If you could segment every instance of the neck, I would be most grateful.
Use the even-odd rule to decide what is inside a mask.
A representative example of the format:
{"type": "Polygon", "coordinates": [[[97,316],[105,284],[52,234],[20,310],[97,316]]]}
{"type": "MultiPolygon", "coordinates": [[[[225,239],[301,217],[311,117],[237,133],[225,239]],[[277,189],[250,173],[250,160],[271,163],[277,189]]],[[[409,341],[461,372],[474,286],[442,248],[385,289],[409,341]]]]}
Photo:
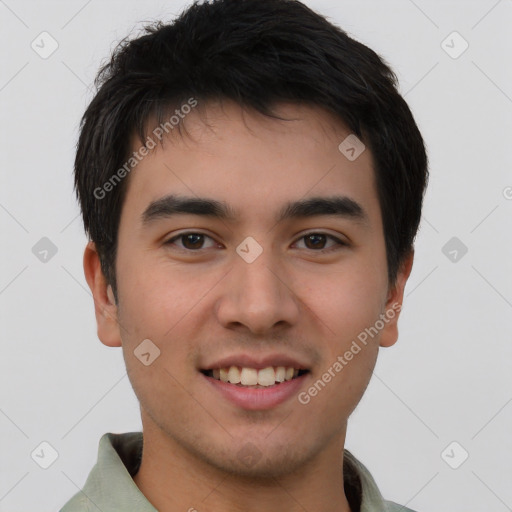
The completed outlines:
{"type": "Polygon", "coordinates": [[[142,461],[134,481],[144,495],[159,512],[258,512],[262,510],[269,512],[303,512],[310,509],[319,512],[350,512],[343,485],[343,452],[345,437],[345,430],[337,436],[314,457],[301,465],[300,469],[291,473],[281,472],[280,476],[258,477],[229,473],[208,463],[186,449],[154,426],[144,428],[142,461]]]}

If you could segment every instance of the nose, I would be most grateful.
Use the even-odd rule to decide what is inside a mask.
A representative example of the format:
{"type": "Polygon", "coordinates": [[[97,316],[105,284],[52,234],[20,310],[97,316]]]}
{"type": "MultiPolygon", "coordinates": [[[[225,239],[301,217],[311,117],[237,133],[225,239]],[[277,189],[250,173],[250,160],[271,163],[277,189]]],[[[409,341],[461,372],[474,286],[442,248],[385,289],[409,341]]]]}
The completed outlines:
{"type": "Polygon", "coordinates": [[[295,292],[293,284],[289,276],[273,258],[269,251],[264,250],[255,260],[249,263],[236,255],[232,269],[223,281],[222,294],[217,303],[216,312],[219,322],[226,328],[230,328],[244,326],[255,334],[264,334],[275,328],[295,325],[299,318],[300,312],[300,302],[295,292]]]}

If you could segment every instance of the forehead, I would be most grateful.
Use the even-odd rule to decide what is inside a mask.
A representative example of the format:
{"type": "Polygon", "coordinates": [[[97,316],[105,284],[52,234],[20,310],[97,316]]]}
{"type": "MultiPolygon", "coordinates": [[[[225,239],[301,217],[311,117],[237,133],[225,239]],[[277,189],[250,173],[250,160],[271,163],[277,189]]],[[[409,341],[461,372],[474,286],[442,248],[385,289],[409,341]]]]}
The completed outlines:
{"type": "MultiPolygon", "coordinates": [[[[150,153],[140,161],[130,175],[124,210],[133,222],[143,222],[142,214],[151,203],[169,194],[214,198],[229,204],[238,217],[253,216],[258,211],[275,219],[277,210],[282,211],[283,204],[302,198],[341,194],[363,204],[371,215],[377,203],[372,156],[369,149],[365,148],[356,159],[349,159],[340,149],[340,143],[348,140],[350,144],[354,136],[342,122],[320,107],[282,103],[274,111],[286,120],[274,119],[250,110],[246,110],[232,102],[200,104],[179,120],[180,126],[169,131],[150,153]]],[[[153,135],[158,126],[154,119],[148,123],[148,133],[153,135]]],[[[141,145],[141,140],[133,139],[132,150],[136,152],[141,145]]]]}

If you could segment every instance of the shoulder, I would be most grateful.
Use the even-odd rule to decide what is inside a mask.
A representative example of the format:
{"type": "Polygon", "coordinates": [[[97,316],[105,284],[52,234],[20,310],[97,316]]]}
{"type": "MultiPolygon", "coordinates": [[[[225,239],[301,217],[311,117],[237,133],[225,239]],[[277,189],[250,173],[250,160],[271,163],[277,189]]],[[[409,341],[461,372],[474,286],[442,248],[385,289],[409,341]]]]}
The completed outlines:
{"type": "Polygon", "coordinates": [[[390,501],[385,501],[385,512],[417,512],[406,507],[390,501]]]}
{"type": "Polygon", "coordinates": [[[415,512],[413,510],[389,500],[384,499],[378,487],[376,482],[366,466],[360,461],[349,451],[344,449],[344,459],[347,463],[349,468],[359,476],[361,484],[361,505],[360,512],[415,512]]]}
{"type": "Polygon", "coordinates": [[[81,491],[78,491],[58,512],[92,512],[90,499],[89,501],[81,491]]]}

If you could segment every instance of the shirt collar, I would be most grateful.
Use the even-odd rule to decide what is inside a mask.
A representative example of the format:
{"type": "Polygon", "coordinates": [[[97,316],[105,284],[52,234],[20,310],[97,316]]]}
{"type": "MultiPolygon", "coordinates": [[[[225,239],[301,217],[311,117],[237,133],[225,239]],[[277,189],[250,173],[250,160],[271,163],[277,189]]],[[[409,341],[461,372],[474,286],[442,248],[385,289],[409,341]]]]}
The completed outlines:
{"type": "MultiPolygon", "coordinates": [[[[120,434],[112,433],[105,433],[99,441],[98,456],[97,462],[91,471],[82,490],[76,494],[59,512],[78,512],[93,510],[107,510],[111,512],[130,510],[136,510],[140,512],[158,512],[137,487],[133,479],[139,468],[142,456],[143,438],[143,432],[129,432],[120,434]]],[[[387,504],[384,500],[373,478],[365,466],[354,457],[349,451],[345,450],[344,455],[348,467],[355,471],[361,480],[362,494],[362,500],[360,512],[380,512],[387,509],[387,504]]]]}

